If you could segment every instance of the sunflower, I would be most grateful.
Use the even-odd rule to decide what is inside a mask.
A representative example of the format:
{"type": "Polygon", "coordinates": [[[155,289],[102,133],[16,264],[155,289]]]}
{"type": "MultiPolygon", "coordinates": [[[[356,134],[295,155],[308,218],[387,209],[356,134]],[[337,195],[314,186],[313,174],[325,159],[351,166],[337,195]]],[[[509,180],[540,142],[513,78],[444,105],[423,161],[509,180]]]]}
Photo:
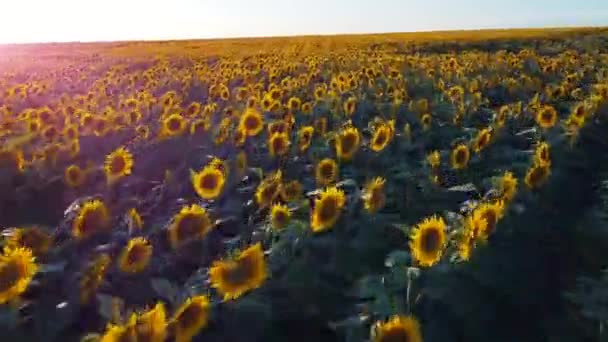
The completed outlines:
{"type": "Polygon", "coordinates": [[[286,155],[289,149],[290,143],[289,137],[287,133],[282,133],[278,132],[271,135],[269,139],[268,144],[269,152],[272,157],[286,155]]]}
{"type": "Polygon", "coordinates": [[[284,227],[288,225],[291,219],[291,213],[288,207],[284,205],[280,204],[275,204],[271,207],[270,216],[270,221],[272,228],[276,230],[280,230],[284,228],[284,227]]]}
{"type": "Polygon", "coordinates": [[[32,250],[25,248],[9,248],[5,247],[3,253],[0,257],[0,304],[3,304],[19,296],[25,291],[32,280],[38,269],[32,250]]]}
{"type": "Polygon", "coordinates": [[[261,114],[255,109],[250,107],[246,109],[244,113],[242,114],[240,119],[239,126],[245,132],[247,136],[255,136],[259,134],[263,130],[264,126],[263,118],[261,114]]]}
{"type": "Polygon", "coordinates": [[[190,342],[200,331],[207,326],[211,307],[207,296],[202,295],[189,298],[178,308],[171,319],[170,324],[172,326],[175,333],[175,342],[190,342]]]}
{"type": "Polygon", "coordinates": [[[483,230],[479,232],[480,233],[474,237],[486,240],[495,230],[497,224],[504,214],[504,202],[500,201],[492,203],[484,203],[475,208],[472,214],[474,222],[485,221],[485,225],[483,230]]]}
{"type": "Polygon", "coordinates": [[[104,333],[100,338],[99,342],[112,342],[133,341],[137,341],[136,326],[136,315],[133,313],[127,323],[123,324],[108,324],[104,333]]]}
{"type": "Polygon", "coordinates": [[[83,239],[100,232],[108,231],[111,227],[111,219],[109,210],[103,202],[99,200],[92,200],[84,203],[81,207],[72,225],[72,235],[78,239],[83,239]]]}
{"type": "Polygon", "coordinates": [[[497,187],[502,199],[507,203],[511,201],[515,196],[517,192],[518,180],[514,176],[512,172],[507,171],[497,180],[497,187]]]}
{"type": "Polygon", "coordinates": [[[314,121],[314,130],[317,134],[320,137],[324,137],[327,133],[328,126],[328,122],[326,117],[321,117],[323,118],[319,118],[314,121]]]}
{"type": "Polygon", "coordinates": [[[301,108],[302,102],[299,98],[295,97],[291,97],[288,101],[288,102],[287,106],[290,111],[293,112],[299,111],[301,108]]]}
{"type": "Polygon", "coordinates": [[[356,109],[357,103],[357,101],[355,97],[351,97],[347,99],[343,106],[344,113],[348,116],[352,116],[356,109]]]}
{"type": "Polygon", "coordinates": [[[64,174],[64,178],[65,182],[69,187],[74,188],[82,186],[86,180],[86,175],[85,171],[80,168],[79,166],[75,165],[69,165],[65,170],[64,174]]]}
{"type": "Polygon", "coordinates": [[[134,229],[139,230],[143,228],[144,223],[142,218],[138,212],[135,208],[131,208],[128,212],[127,215],[128,225],[134,229]]]}
{"type": "Polygon", "coordinates": [[[541,128],[547,129],[552,127],[556,124],[557,120],[557,111],[553,106],[549,105],[543,105],[538,111],[536,115],[536,121],[541,128]]]}
{"type": "Polygon", "coordinates": [[[318,198],[314,199],[314,205],[311,216],[311,227],[313,232],[317,233],[325,231],[333,227],[340,218],[341,212],[345,204],[345,195],[343,191],[338,189],[335,187],[331,187],[321,192],[318,198]]]}
{"type": "Polygon", "coordinates": [[[32,251],[34,256],[39,257],[47,253],[53,243],[53,236],[42,229],[37,227],[31,227],[27,228],[16,228],[3,232],[6,238],[5,246],[13,249],[18,248],[26,248],[32,251]]]}
{"type": "Polygon", "coordinates": [[[372,332],[372,342],[423,342],[422,334],[419,322],[414,316],[408,316],[394,315],[386,322],[378,322],[374,324],[372,332]]]}
{"type": "Polygon", "coordinates": [[[297,134],[298,138],[298,147],[301,152],[303,152],[307,150],[310,146],[312,141],[312,139],[314,132],[314,127],[312,126],[305,126],[301,127],[297,134]]]}
{"type": "Polygon", "coordinates": [[[160,133],[161,137],[169,137],[178,136],[183,134],[186,128],[186,122],[184,118],[179,114],[175,113],[168,116],[162,120],[161,125],[161,131],[160,133]]]}
{"type": "Polygon", "coordinates": [[[475,153],[479,153],[489,145],[491,141],[492,137],[492,132],[491,128],[487,127],[479,131],[473,142],[473,150],[475,153]]]}
{"type": "Polygon", "coordinates": [[[413,229],[410,235],[411,240],[409,244],[412,254],[412,255],[421,267],[430,267],[437,263],[441,258],[446,242],[446,224],[442,217],[433,216],[423,220],[413,229]]]}
{"type": "Polygon", "coordinates": [[[270,206],[276,199],[280,195],[282,175],[280,170],[276,172],[269,175],[262,180],[258,186],[256,190],[255,197],[256,203],[262,208],[270,206]]]}
{"type": "Polygon", "coordinates": [[[111,184],[122,178],[127,176],[131,174],[134,163],[132,154],[124,148],[122,147],[112,152],[106,156],[105,160],[104,169],[108,183],[111,184]]]}
{"type": "Polygon", "coordinates": [[[424,131],[429,130],[431,127],[432,122],[432,118],[431,114],[427,113],[423,115],[422,114],[421,121],[423,128],[424,131]]]}
{"type": "Polygon", "coordinates": [[[82,303],[88,303],[95,294],[104,279],[111,261],[110,256],[104,253],[96,257],[86,268],[80,281],[80,298],[82,303]]]}
{"type": "Polygon", "coordinates": [[[137,317],[136,325],[137,341],[144,342],[165,342],[167,334],[166,324],[166,313],[164,304],[162,302],[158,302],[153,308],[144,312],[137,317]]]}
{"type": "Polygon", "coordinates": [[[183,242],[194,239],[201,239],[208,234],[213,226],[211,221],[205,209],[197,205],[183,206],[179,213],[175,215],[171,224],[168,229],[169,242],[174,249],[178,248],[183,242]]]}
{"type": "Polygon", "coordinates": [[[127,245],[123,249],[119,256],[118,265],[120,270],[125,273],[132,273],[130,274],[138,273],[144,270],[148,265],[152,255],[152,245],[144,238],[138,237],[130,240],[127,245]]]}
{"type": "Polygon", "coordinates": [[[384,191],[385,179],[381,177],[377,177],[372,180],[366,184],[365,188],[363,189],[362,196],[364,207],[369,213],[374,213],[383,208],[386,202],[386,196],[384,191]]]}
{"type": "Polygon", "coordinates": [[[303,188],[301,183],[296,180],[292,180],[281,186],[280,192],[280,196],[283,201],[288,202],[292,202],[297,200],[301,198],[303,192],[303,188]]]}
{"type": "Polygon", "coordinates": [[[150,132],[150,130],[148,126],[144,125],[139,125],[135,128],[135,132],[138,138],[144,140],[148,139],[150,132]]]}
{"type": "Polygon", "coordinates": [[[546,182],[549,177],[551,172],[549,165],[540,165],[536,164],[529,168],[525,177],[525,184],[531,189],[535,189],[539,188],[546,182]]]}
{"type": "Polygon", "coordinates": [[[360,146],[361,140],[360,134],[358,129],[352,126],[344,129],[339,133],[336,139],[335,145],[336,153],[339,159],[347,161],[353,158],[354,155],[358,150],[360,146]]]}
{"type": "Polygon", "coordinates": [[[469,162],[470,158],[470,152],[468,146],[464,144],[459,144],[452,150],[451,155],[451,162],[452,168],[456,170],[466,168],[469,162]]]}
{"type": "Polygon", "coordinates": [[[426,161],[432,169],[436,169],[440,167],[441,161],[441,156],[439,152],[440,151],[435,150],[428,154],[426,158],[426,161]]]}
{"type": "Polygon", "coordinates": [[[264,252],[260,243],[257,243],[238,253],[233,258],[226,260],[218,260],[214,262],[209,270],[209,276],[211,284],[224,298],[224,300],[230,300],[239,298],[245,293],[251,290],[258,288],[263,284],[267,277],[266,263],[264,257],[264,252]]]}
{"type": "Polygon", "coordinates": [[[539,165],[546,166],[550,166],[551,164],[550,145],[545,142],[541,142],[537,144],[535,151],[534,162],[539,165]]]}
{"type": "Polygon", "coordinates": [[[320,161],[317,165],[315,169],[315,177],[318,184],[323,186],[335,183],[338,180],[339,172],[338,164],[332,158],[327,158],[320,161]]]}
{"type": "Polygon", "coordinates": [[[195,191],[202,198],[208,200],[215,199],[220,196],[223,191],[225,184],[225,174],[219,169],[213,165],[207,165],[202,170],[197,173],[192,171],[191,174],[191,181],[195,191]]]}
{"type": "Polygon", "coordinates": [[[389,126],[385,124],[380,124],[374,131],[370,144],[370,148],[375,152],[379,152],[385,149],[387,145],[391,142],[392,138],[392,134],[391,130],[389,126]]]}

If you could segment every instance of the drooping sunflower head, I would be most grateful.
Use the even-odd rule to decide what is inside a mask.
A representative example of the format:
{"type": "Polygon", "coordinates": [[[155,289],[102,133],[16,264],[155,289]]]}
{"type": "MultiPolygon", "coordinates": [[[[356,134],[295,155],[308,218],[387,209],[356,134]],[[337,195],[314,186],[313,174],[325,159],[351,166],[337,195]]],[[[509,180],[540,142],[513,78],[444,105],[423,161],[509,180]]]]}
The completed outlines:
{"type": "Polygon", "coordinates": [[[143,271],[149,264],[152,254],[152,245],[144,238],[138,237],[130,240],[128,243],[123,249],[119,257],[118,264],[119,268],[122,272],[134,274],[143,271]]]}
{"type": "Polygon", "coordinates": [[[3,304],[21,295],[27,288],[36,273],[38,269],[33,252],[27,248],[19,247],[21,248],[5,248],[0,258],[0,304],[3,304]]]}
{"type": "Polygon", "coordinates": [[[537,189],[541,187],[546,182],[550,175],[551,171],[549,165],[544,165],[536,164],[529,168],[524,179],[526,184],[528,188],[533,189],[537,189]]]}
{"type": "Polygon", "coordinates": [[[108,183],[111,184],[118,180],[131,174],[134,163],[132,154],[124,148],[122,146],[105,157],[104,169],[108,183]]]}
{"type": "Polygon", "coordinates": [[[214,262],[209,270],[209,276],[211,284],[224,298],[224,300],[228,300],[237,299],[245,293],[254,289],[258,288],[263,284],[267,277],[266,262],[264,256],[264,252],[260,243],[257,243],[238,253],[233,258],[226,260],[219,260],[214,262]]]}
{"type": "Polygon", "coordinates": [[[307,150],[310,146],[312,141],[313,133],[314,135],[314,127],[312,126],[305,126],[300,128],[298,132],[298,147],[301,152],[303,152],[307,150]]]}
{"type": "Polygon", "coordinates": [[[85,170],[83,170],[77,165],[70,165],[65,169],[64,176],[64,180],[67,185],[72,188],[80,187],[85,183],[86,179],[86,174],[85,170]]]}
{"type": "Polygon", "coordinates": [[[446,242],[446,224],[442,217],[433,216],[423,220],[413,229],[410,235],[411,240],[409,244],[413,256],[420,266],[425,267],[430,267],[440,261],[446,242]]]}
{"type": "Polygon", "coordinates": [[[207,296],[202,295],[199,296],[188,298],[175,312],[169,324],[172,326],[175,334],[175,340],[179,342],[184,342],[191,341],[201,330],[207,326],[211,308],[209,300],[207,296]]]}
{"type": "Polygon", "coordinates": [[[289,151],[290,143],[289,135],[286,133],[280,133],[278,132],[271,135],[269,139],[268,144],[269,152],[272,157],[283,156],[289,151]]]}
{"type": "Polygon", "coordinates": [[[491,128],[487,127],[479,131],[473,142],[473,150],[475,153],[479,153],[489,145],[492,139],[492,132],[491,128]]]}
{"type": "Polygon", "coordinates": [[[372,332],[372,338],[373,342],[423,342],[420,325],[417,319],[412,316],[408,316],[394,315],[386,322],[378,322],[374,324],[372,332]]]}
{"type": "Polygon", "coordinates": [[[552,127],[556,124],[558,116],[556,110],[553,106],[549,105],[543,105],[538,111],[536,115],[536,121],[539,126],[544,129],[547,129],[552,127]]]}
{"type": "Polygon", "coordinates": [[[255,196],[256,202],[261,208],[265,208],[271,205],[276,199],[280,194],[281,185],[282,179],[282,174],[280,170],[270,174],[261,181],[256,190],[255,196]]]}
{"type": "Polygon", "coordinates": [[[239,127],[245,132],[247,136],[256,136],[262,131],[264,127],[264,123],[262,115],[255,108],[249,107],[244,112],[241,116],[239,124],[239,127]]]}
{"type": "Polygon", "coordinates": [[[111,219],[109,210],[103,202],[99,200],[93,200],[84,203],[81,207],[72,225],[72,235],[78,239],[83,239],[101,232],[108,231],[111,227],[111,219]]]}
{"type": "Polygon", "coordinates": [[[338,179],[339,174],[339,170],[338,165],[336,161],[330,158],[327,158],[320,161],[317,165],[315,169],[315,177],[318,184],[323,186],[335,183],[338,179]]]}
{"type": "Polygon", "coordinates": [[[385,179],[381,177],[376,177],[366,184],[365,188],[363,189],[362,196],[364,207],[369,213],[374,213],[383,208],[386,202],[386,197],[384,189],[385,185],[385,179]]]}
{"type": "Polygon", "coordinates": [[[313,232],[317,233],[325,231],[333,227],[340,217],[346,201],[344,192],[335,187],[331,187],[321,192],[318,198],[315,199],[311,217],[311,227],[313,232]]]}
{"type": "Polygon", "coordinates": [[[360,147],[361,141],[359,130],[355,127],[350,126],[345,128],[340,132],[336,138],[335,145],[336,153],[339,159],[347,161],[353,158],[353,157],[360,147]]]}
{"type": "Polygon", "coordinates": [[[518,183],[518,179],[514,176],[512,172],[506,171],[497,181],[497,188],[500,194],[502,200],[508,203],[514,198],[517,192],[518,183]]]}
{"type": "Polygon", "coordinates": [[[472,214],[474,222],[485,221],[485,228],[475,237],[485,240],[495,231],[497,224],[504,214],[504,202],[499,201],[492,203],[484,203],[475,208],[472,214]]]}
{"type": "Polygon", "coordinates": [[[289,209],[286,205],[280,204],[275,204],[271,206],[270,215],[270,221],[272,228],[276,230],[280,230],[287,226],[291,219],[291,213],[289,209]]]}
{"type": "Polygon", "coordinates": [[[179,213],[175,215],[171,224],[168,229],[169,241],[173,249],[177,248],[185,242],[194,239],[201,239],[208,234],[213,226],[211,221],[205,209],[197,205],[193,205],[189,206],[184,206],[179,213]]]}
{"type": "Polygon", "coordinates": [[[469,162],[470,158],[470,152],[468,146],[464,144],[459,144],[452,150],[451,155],[451,164],[452,168],[457,170],[466,168],[469,162]]]}
{"type": "Polygon", "coordinates": [[[191,172],[191,178],[192,184],[196,192],[201,198],[209,200],[218,198],[223,191],[225,183],[225,174],[218,168],[213,165],[208,165],[198,172],[191,172]]]}

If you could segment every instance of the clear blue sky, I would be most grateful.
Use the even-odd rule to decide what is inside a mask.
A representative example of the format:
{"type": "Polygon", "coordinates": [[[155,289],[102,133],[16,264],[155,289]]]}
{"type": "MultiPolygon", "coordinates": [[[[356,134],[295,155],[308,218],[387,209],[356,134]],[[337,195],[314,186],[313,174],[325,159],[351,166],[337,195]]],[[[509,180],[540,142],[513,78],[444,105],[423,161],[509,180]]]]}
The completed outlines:
{"type": "Polygon", "coordinates": [[[389,32],[454,29],[566,26],[587,26],[608,25],[608,0],[463,0],[457,1],[441,0],[259,0],[39,0],[7,0],[1,4],[3,17],[0,21],[0,43],[23,42],[122,40],[139,39],[166,39],[314,34],[389,32]]]}

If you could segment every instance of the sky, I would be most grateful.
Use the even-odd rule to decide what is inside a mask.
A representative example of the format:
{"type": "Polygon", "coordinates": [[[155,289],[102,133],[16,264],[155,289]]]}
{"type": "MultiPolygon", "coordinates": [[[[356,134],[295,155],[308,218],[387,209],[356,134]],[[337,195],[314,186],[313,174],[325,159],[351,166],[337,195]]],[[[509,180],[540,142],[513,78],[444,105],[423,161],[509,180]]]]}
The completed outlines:
{"type": "Polygon", "coordinates": [[[2,3],[2,17],[0,21],[0,43],[60,42],[69,41],[155,40],[263,36],[283,36],[309,34],[366,33],[421,31],[460,29],[574,26],[608,26],[608,0],[602,0],[428,0],[203,0],[10,0],[2,3]]]}

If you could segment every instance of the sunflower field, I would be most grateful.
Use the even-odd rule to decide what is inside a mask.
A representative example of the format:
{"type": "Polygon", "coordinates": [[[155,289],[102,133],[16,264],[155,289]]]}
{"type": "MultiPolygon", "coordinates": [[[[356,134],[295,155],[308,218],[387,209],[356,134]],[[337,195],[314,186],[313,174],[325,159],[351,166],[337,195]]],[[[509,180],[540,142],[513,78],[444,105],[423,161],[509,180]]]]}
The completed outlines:
{"type": "Polygon", "coordinates": [[[3,341],[187,342],[192,341],[395,341],[417,342],[608,341],[608,178],[608,29],[593,28],[182,41],[19,45],[0,46],[0,335],[3,341]]]}

